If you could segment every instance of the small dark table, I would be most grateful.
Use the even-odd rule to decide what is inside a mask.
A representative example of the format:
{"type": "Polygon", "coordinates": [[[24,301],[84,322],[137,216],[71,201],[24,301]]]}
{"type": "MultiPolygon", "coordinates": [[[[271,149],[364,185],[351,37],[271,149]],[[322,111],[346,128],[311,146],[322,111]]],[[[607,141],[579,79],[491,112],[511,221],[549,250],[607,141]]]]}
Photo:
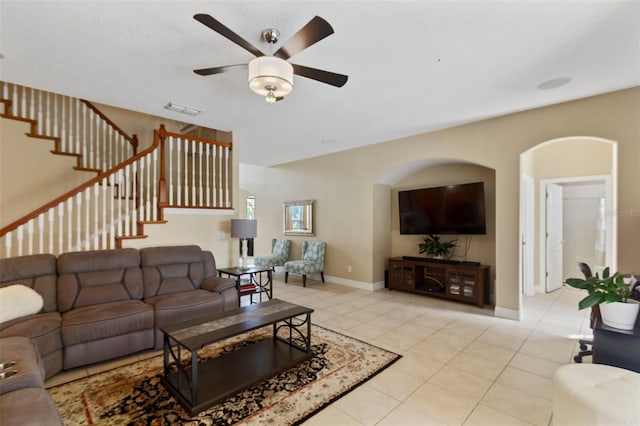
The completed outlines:
{"type": "Polygon", "coordinates": [[[313,357],[311,346],[311,315],[313,309],[276,299],[160,328],[164,335],[164,367],[161,383],[191,415],[195,414],[242,391],[255,383],[273,376],[313,357]],[[269,325],[273,328],[273,336],[231,352],[199,363],[198,350],[209,344],[269,325]],[[182,350],[190,352],[190,357],[182,356],[182,350]]]}
{"type": "Polygon", "coordinates": [[[640,373],[640,318],[636,323],[634,330],[624,330],[611,327],[603,324],[600,318],[596,318],[593,330],[594,335],[593,344],[593,363],[601,364],[605,364],[630,370],[640,373]]]}
{"type": "Polygon", "coordinates": [[[273,298],[272,277],[273,270],[270,268],[255,266],[251,266],[247,268],[236,267],[224,268],[218,268],[218,275],[221,276],[225,274],[230,277],[235,277],[240,302],[241,296],[250,295],[250,301],[253,305],[253,294],[259,294],[259,302],[262,303],[262,294],[265,292],[269,301],[273,298]],[[241,281],[243,275],[249,275],[249,282],[246,284],[242,284],[241,281]],[[267,273],[267,279],[263,281],[263,277],[262,273],[267,273]],[[258,279],[255,278],[257,274],[258,279]]]}

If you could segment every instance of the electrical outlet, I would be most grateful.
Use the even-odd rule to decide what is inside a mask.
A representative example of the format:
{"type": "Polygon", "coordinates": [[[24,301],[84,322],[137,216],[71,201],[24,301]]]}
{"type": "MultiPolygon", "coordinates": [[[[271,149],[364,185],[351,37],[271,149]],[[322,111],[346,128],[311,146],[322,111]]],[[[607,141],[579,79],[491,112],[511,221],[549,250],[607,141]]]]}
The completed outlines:
{"type": "Polygon", "coordinates": [[[347,268],[347,270],[350,274],[352,271],[352,265],[348,265],[347,268]]]}

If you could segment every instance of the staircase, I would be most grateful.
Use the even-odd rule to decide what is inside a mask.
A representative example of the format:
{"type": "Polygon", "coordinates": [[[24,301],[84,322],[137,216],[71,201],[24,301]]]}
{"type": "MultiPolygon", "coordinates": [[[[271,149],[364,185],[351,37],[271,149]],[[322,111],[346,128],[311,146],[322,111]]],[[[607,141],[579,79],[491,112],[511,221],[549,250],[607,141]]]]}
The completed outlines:
{"type": "Polygon", "coordinates": [[[48,140],[54,142],[53,154],[77,157],[77,164],[75,169],[100,173],[135,155],[138,144],[137,135],[129,136],[97,109],[94,105],[87,101],[5,82],[0,82],[1,101],[5,104],[5,111],[1,117],[30,123],[30,132],[26,134],[33,138],[48,140]]]}
{"type": "Polygon", "coordinates": [[[167,132],[163,126],[154,131],[153,145],[136,154],[137,138],[129,137],[88,102],[2,82],[2,100],[5,104],[4,118],[29,122],[31,129],[30,136],[54,141],[54,154],[71,155],[78,157],[77,169],[95,171],[97,176],[34,210],[0,230],[0,258],[42,253],[57,254],[70,251],[120,248],[124,239],[145,238],[144,225],[150,223],[163,223],[163,208],[231,209],[231,144],[167,132]]]}

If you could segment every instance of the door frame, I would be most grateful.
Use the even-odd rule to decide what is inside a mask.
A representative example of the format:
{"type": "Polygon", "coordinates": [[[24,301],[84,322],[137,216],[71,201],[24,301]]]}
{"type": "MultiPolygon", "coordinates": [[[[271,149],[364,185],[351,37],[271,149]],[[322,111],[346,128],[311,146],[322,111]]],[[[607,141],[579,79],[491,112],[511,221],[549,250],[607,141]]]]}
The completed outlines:
{"type": "Polygon", "coordinates": [[[536,294],[535,283],[534,262],[535,238],[535,219],[534,215],[535,207],[535,180],[532,176],[522,173],[521,178],[520,223],[520,265],[521,269],[522,293],[526,296],[533,296],[536,294]]]}
{"type": "Polygon", "coordinates": [[[606,245],[605,264],[613,270],[617,270],[617,216],[611,212],[615,212],[616,200],[615,192],[613,190],[613,175],[593,175],[591,176],[579,176],[559,178],[540,179],[539,184],[539,245],[539,268],[540,286],[546,293],[546,273],[547,269],[546,254],[546,231],[547,227],[546,218],[547,207],[546,198],[546,194],[547,184],[559,184],[582,183],[591,181],[596,182],[603,182],[605,186],[605,198],[606,212],[605,217],[607,230],[605,239],[606,245]]]}

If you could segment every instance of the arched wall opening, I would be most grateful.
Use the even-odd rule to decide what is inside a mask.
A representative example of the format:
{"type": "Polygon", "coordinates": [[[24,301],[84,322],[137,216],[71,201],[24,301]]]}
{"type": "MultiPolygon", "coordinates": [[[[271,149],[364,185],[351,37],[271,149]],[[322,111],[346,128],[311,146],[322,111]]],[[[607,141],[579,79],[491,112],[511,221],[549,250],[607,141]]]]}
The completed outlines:
{"type": "Polygon", "coordinates": [[[522,153],[520,159],[521,190],[520,195],[520,273],[522,294],[529,295],[552,291],[559,288],[567,277],[581,276],[576,262],[584,261],[599,271],[606,265],[615,269],[617,265],[617,219],[613,213],[617,207],[617,143],[611,140],[593,137],[576,136],[555,139],[543,142],[522,153]]]}
{"type": "MultiPolygon", "coordinates": [[[[374,234],[373,247],[389,247],[385,253],[377,253],[385,263],[389,257],[414,256],[424,256],[419,253],[418,244],[423,241],[423,235],[400,235],[399,222],[398,191],[477,182],[483,182],[485,195],[486,235],[443,235],[442,240],[457,240],[453,259],[460,260],[477,261],[491,266],[490,283],[494,282],[496,266],[496,216],[495,212],[496,196],[495,170],[485,166],[453,158],[433,158],[409,162],[395,168],[376,180],[374,187],[374,211],[374,222],[385,221],[391,225],[384,228],[389,231],[374,234]]],[[[490,289],[492,304],[495,300],[495,290],[492,283],[490,289]]]]}

